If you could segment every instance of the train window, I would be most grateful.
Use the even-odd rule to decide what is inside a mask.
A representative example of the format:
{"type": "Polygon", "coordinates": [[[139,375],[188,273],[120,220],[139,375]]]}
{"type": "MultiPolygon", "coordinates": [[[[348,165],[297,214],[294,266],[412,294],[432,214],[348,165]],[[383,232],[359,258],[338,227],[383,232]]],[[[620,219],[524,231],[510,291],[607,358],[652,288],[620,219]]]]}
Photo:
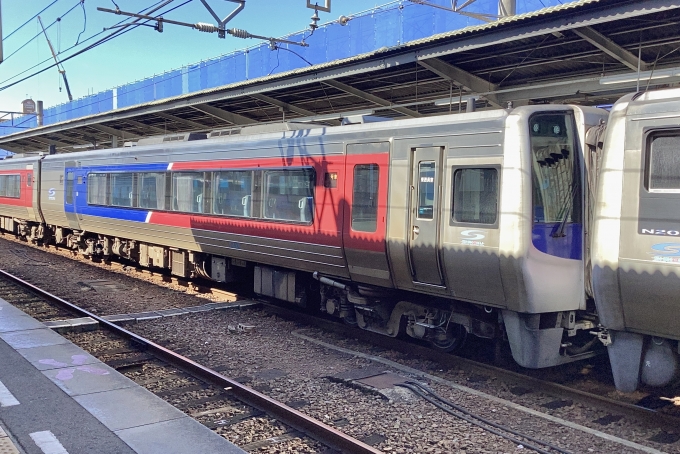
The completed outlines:
{"type": "Polygon", "coordinates": [[[109,175],[110,199],[109,205],[123,207],[133,207],[133,173],[113,173],[109,175]]]}
{"type": "Polygon", "coordinates": [[[156,209],[160,210],[164,209],[165,193],[165,188],[166,182],[165,173],[139,173],[137,176],[137,186],[138,190],[137,201],[138,208],[156,209]]]}
{"type": "Polygon", "coordinates": [[[435,161],[424,161],[419,163],[419,169],[417,218],[420,219],[434,219],[435,186],[435,161]]]}
{"type": "Polygon", "coordinates": [[[378,194],[379,168],[378,164],[362,164],[354,167],[353,193],[352,198],[351,227],[353,231],[370,232],[375,232],[377,228],[378,194]]]}
{"type": "Polygon", "coordinates": [[[65,202],[69,204],[73,204],[74,200],[73,194],[74,190],[74,172],[67,172],[66,176],[65,197],[65,202]]]}
{"type": "Polygon", "coordinates": [[[16,198],[20,198],[20,192],[21,194],[20,185],[21,187],[20,179],[20,175],[0,175],[0,197],[16,198]]]}
{"type": "Polygon", "coordinates": [[[648,189],[652,191],[657,190],[670,190],[675,191],[680,189],[680,134],[676,133],[676,135],[652,135],[648,143],[649,150],[648,165],[648,189]]]}
{"type": "Polygon", "coordinates": [[[580,180],[578,164],[575,158],[575,141],[576,135],[573,116],[569,111],[562,113],[542,113],[532,116],[530,120],[530,139],[532,156],[533,214],[535,223],[555,223],[580,222],[581,210],[580,180]]]}
{"type": "Polygon", "coordinates": [[[204,172],[177,172],[172,174],[172,210],[176,211],[194,213],[203,213],[204,184],[204,172]]]}
{"type": "Polygon", "coordinates": [[[494,168],[465,168],[456,170],[454,174],[453,215],[453,221],[464,223],[495,224],[497,216],[498,194],[498,170],[494,168]]]}
{"type": "Polygon", "coordinates": [[[297,170],[264,171],[264,188],[265,192],[264,207],[264,218],[273,219],[308,223],[312,223],[315,174],[313,169],[301,169],[297,170]]]}
{"type": "Polygon", "coordinates": [[[233,216],[252,217],[252,201],[253,171],[227,171],[225,172],[215,172],[214,177],[214,190],[213,213],[233,216]]]}
{"type": "Polygon", "coordinates": [[[93,174],[88,174],[87,183],[87,203],[95,205],[107,205],[107,190],[108,186],[107,181],[108,174],[93,174]]]}
{"type": "Polygon", "coordinates": [[[32,175],[33,174],[29,173],[27,175],[26,185],[30,187],[32,184],[32,175]]]}

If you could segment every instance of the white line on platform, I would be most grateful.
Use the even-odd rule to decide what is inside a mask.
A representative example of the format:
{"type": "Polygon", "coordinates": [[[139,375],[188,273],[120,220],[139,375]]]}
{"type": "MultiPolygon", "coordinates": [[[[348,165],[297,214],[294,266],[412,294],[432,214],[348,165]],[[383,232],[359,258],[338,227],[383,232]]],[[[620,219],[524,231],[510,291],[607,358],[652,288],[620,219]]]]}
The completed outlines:
{"type": "Polygon", "coordinates": [[[43,431],[39,432],[35,432],[30,434],[30,436],[36,444],[43,452],[45,454],[68,454],[68,451],[63,447],[54,434],[50,431],[43,431]]]}
{"type": "Polygon", "coordinates": [[[5,386],[1,381],[0,383],[0,407],[7,407],[21,404],[19,402],[5,386]]]}

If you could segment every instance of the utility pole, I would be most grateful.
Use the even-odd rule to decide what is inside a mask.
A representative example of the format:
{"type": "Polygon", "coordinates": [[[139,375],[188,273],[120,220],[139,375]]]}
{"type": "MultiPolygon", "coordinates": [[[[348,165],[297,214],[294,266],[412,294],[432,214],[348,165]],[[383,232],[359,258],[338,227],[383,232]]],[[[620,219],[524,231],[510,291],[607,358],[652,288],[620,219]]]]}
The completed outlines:
{"type": "Polygon", "coordinates": [[[73,99],[67,79],[65,70],[58,59],[51,43],[41,20],[40,16],[37,16],[42,29],[47,41],[49,48],[56,63],[58,72],[62,75],[69,100],[70,101],[74,100],[73,99]]]}

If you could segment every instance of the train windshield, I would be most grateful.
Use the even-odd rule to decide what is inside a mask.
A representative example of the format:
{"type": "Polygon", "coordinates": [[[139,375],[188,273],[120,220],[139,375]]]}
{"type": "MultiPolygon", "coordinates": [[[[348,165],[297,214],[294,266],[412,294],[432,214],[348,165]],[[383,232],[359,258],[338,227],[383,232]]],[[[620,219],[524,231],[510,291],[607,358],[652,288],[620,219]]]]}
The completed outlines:
{"type": "Polygon", "coordinates": [[[581,183],[574,116],[571,112],[538,113],[530,118],[529,129],[532,155],[533,215],[532,243],[540,251],[557,257],[581,260],[583,251],[582,244],[583,235],[581,197],[581,183]]]}
{"type": "Polygon", "coordinates": [[[576,135],[573,116],[570,112],[538,114],[532,116],[529,122],[533,173],[533,209],[534,223],[542,223],[547,224],[558,223],[561,227],[562,232],[553,232],[553,236],[564,236],[564,225],[568,223],[580,223],[580,181],[578,165],[576,160],[575,139],[576,135]]]}

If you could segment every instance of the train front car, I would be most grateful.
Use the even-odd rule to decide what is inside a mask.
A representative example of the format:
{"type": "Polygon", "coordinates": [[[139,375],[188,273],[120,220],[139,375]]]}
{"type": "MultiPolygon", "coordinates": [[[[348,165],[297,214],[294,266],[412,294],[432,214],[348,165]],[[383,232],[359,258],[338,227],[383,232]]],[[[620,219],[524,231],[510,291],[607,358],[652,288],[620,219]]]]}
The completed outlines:
{"type": "Polygon", "coordinates": [[[31,241],[43,240],[47,231],[43,222],[39,198],[40,168],[40,156],[32,156],[30,157],[11,157],[0,161],[0,229],[31,241]]]}
{"type": "Polygon", "coordinates": [[[602,336],[608,349],[616,386],[620,391],[633,392],[641,382],[654,386],[665,386],[677,376],[680,329],[678,314],[680,300],[680,89],[667,90],[625,96],[614,105],[606,131],[592,237],[593,288],[600,321],[609,331],[602,336]]]}
{"type": "MultiPolygon", "coordinates": [[[[391,134],[387,232],[389,273],[398,291],[353,283],[341,283],[331,290],[331,282],[323,280],[324,297],[331,300],[329,313],[342,314],[336,307],[344,305],[355,310],[343,314],[355,315],[358,326],[394,337],[401,332],[430,342],[434,347],[449,351],[460,347],[468,335],[491,339],[508,338],[514,360],[524,367],[537,368],[553,366],[592,355],[598,339],[590,332],[597,326],[593,307],[589,314],[584,289],[584,199],[587,191],[583,155],[585,132],[608,117],[604,110],[571,106],[527,106],[508,111],[499,110],[399,122],[383,134],[391,134]]],[[[377,283],[375,279],[362,282],[377,283]]]]}

